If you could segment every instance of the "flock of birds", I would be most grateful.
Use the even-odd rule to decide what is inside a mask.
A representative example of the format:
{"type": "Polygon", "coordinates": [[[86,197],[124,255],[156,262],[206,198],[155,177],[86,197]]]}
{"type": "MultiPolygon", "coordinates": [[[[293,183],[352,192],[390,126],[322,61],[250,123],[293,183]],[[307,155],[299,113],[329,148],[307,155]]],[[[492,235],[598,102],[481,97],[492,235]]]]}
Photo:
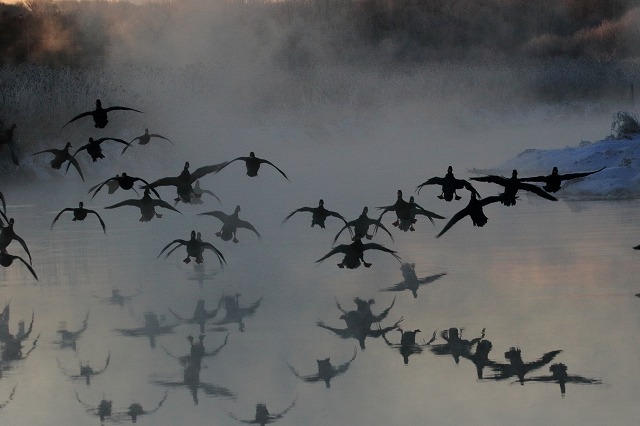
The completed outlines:
{"type": "MultiPolygon", "coordinates": [[[[343,338],[356,339],[362,351],[367,337],[382,338],[388,346],[398,349],[406,365],[411,354],[420,354],[427,345],[435,355],[451,355],[457,364],[461,357],[475,363],[478,379],[504,380],[514,377],[522,384],[526,381],[558,383],[564,395],[566,383],[598,384],[599,380],[567,374],[567,366],[559,362],[550,366],[550,375],[525,378],[528,373],[550,363],[560,351],[549,352],[533,362],[523,362],[520,349],[511,347],[505,354],[508,364],[488,359],[493,344],[482,336],[469,340],[462,339],[462,330],[452,327],[439,334],[444,343],[432,345],[438,335],[435,331],[429,341],[418,342],[415,337],[421,330],[405,330],[400,327],[403,318],[388,327],[380,326],[396,301],[379,315],[372,314],[371,306],[375,301],[355,298],[356,309],[348,311],[336,303],[346,328],[330,327],[320,320],[316,325],[343,338]],[[386,335],[395,329],[401,332],[400,343],[392,343],[386,335]],[[492,371],[490,377],[483,373],[485,367],[492,371]]],[[[135,192],[139,198],[127,199],[104,208],[136,207],[140,212],[140,221],[144,222],[163,217],[156,209],[165,209],[180,214],[178,203],[201,204],[203,194],[216,195],[199,187],[199,180],[208,175],[218,173],[235,162],[244,162],[247,176],[256,177],[262,164],[271,166],[287,180],[288,176],[273,163],[252,153],[217,164],[192,169],[187,161],[179,174],[151,181],[121,173],[87,189],[92,199],[106,186],[110,195],[119,189],[135,192]],[[172,204],[162,199],[158,189],[162,187],[175,187],[176,195],[172,204]],[[144,191],[141,198],[137,189],[144,191]]],[[[444,177],[433,177],[415,187],[417,195],[426,186],[438,186],[442,190],[438,198],[447,202],[458,201],[464,198],[457,192],[465,190],[470,194],[468,204],[452,216],[435,237],[439,238],[468,215],[474,226],[482,227],[489,221],[483,210],[486,205],[499,202],[505,206],[514,206],[521,190],[551,201],[558,201],[553,194],[560,189],[563,181],[585,177],[601,170],[562,174],[555,167],[550,175],[519,178],[515,169],[510,178],[492,175],[463,179],[456,178],[451,166],[444,177]],[[483,198],[469,181],[496,184],[502,188],[501,193],[483,198]]],[[[315,262],[321,262],[335,255],[343,256],[337,267],[352,269],[372,265],[363,258],[366,250],[382,251],[401,261],[397,252],[378,243],[370,242],[381,228],[393,241],[393,233],[384,225],[383,218],[387,212],[395,212],[393,226],[404,232],[414,231],[418,216],[424,216],[432,223],[446,218],[419,206],[412,195],[407,202],[399,189],[394,204],[377,207],[381,214],[376,218],[368,217],[369,208],[365,206],[360,216],[349,221],[341,214],[327,209],[322,198],[317,206],[296,208],[282,220],[283,224],[298,213],[311,213],[311,226],[326,229],[325,222],[330,217],[340,220],[343,226],[336,233],[331,250],[315,262]],[[345,229],[352,239],[349,243],[336,244],[345,229]]],[[[203,358],[216,355],[227,343],[228,334],[221,346],[209,353],[204,349],[205,324],[212,324],[221,308],[226,312],[225,317],[213,323],[212,331],[220,331],[223,324],[237,323],[241,332],[245,329],[243,318],[254,314],[262,299],[242,308],[237,295],[221,297],[215,310],[207,311],[199,299],[192,318],[185,318],[171,310],[177,322],[165,326],[154,312],[146,312],[144,327],[115,330],[125,336],[147,336],[154,348],[156,336],[172,332],[179,324],[198,324],[201,330],[198,339],[189,336],[190,350],[187,355],[175,357],[183,367],[183,380],[154,382],[167,387],[188,387],[197,405],[199,388],[207,395],[236,397],[229,389],[200,381],[203,358]]],[[[105,158],[101,145],[109,141],[124,145],[122,155],[135,141],[144,146],[154,138],[174,143],[168,138],[145,129],[144,134],[129,141],[111,137],[93,138],[72,153],[69,141],[62,149],[53,148],[36,152],[31,155],[53,154],[50,165],[54,170],[73,166],[84,182],[85,178],[77,157],[85,150],[93,162],[105,158]]],[[[14,218],[8,218],[5,198],[0,191],[0,266],[9,267],[18,259],[38,281],[27,244],[14,230],[14,218]],[[6,251],[14,240],[21,245],[29,260],[6,251]]],[[[24,346],[33,329],[33,314],[28,330],[22,320],[15,335],[9,332],[10,309],[8,303],[0,316],[0,342],[2,346],[2,365],[25,359],[36,347],[39,335],[27,351],[24,346]]],[[[200,231],[192,230],[189,239],[175,239],[162,248],[157,256],[168,256],[184,245],[186,252],[185,263],[195,262],[196,268],[204,262],[207,249],[215,255],[221,267],[227,263],[223,253],[210,242],[203,241],[200,231]]],[[[116,413],[110,400],[104,399],[96,406],[84,402],[76,391],[76,399],[90,412],[102,420],[118,421],[129,417],[134,423],[139,416],[155,412],[164,404],[167,393],[152,410],[144,410],[137,401],[123,411],[116,413]]],[[[238,217],[241,210],[239,205],[231,214],[216,210],[198,214],[217,218],[223,225],[215,235],[223,240],[238,243],[237,231],[244,228],[261,237],[254,225],[238,217]]],[[[346,372],[358,353],[355,349],[351,359],[335,367],[328,358],[317,361],[317,373],[304,375],[289,365],[293,374],[305,382],[324,382],[328,388],[332,378],[346,372]]],[[[410,291],[416,298],[418,288],[442,277],[444,273],[418,279],[414,264],[400,263],[404,280],[381,291],[410,291]]],[[[97,99],[95,109],[78,114],[66,123],[63,127],[85,117],[92,117],[96,128],[103,129],[108,125],[108,113],[114,111],[142,111],[122,106],[103,107],[97,99]]],[[[65,207],[51,221],[51,230],[64,213],[71,213],[75,222],[95,216],[104,232],[107,226],[98,212],[84,207],[80,201],[77,207],[65,207]]],[[[265,425],[281,418],[295,405],[295,400],[281,413],[270,413],[265,404],[257,404],[254,418],[245,420],[233,418],[245,423],[265,425]]],[[[7,144],[14,164],[20,164],[14,138],[15,124],[7,128],[0,121],[0,149],[7,144]]],[[[110,352],[102,369],[96,370],[81,362],[79,373],[71,373],[60,366],[71,379],[83,379],[89,386],[91,377],[104,373],[110,362],[110,352]]],[[[75,332],[62,327],[59,331],[61,347],[75,347],[76,341],[87,327],[88,313],[81,328],[75,332]]],[[[109,302],[122,305],[135,295],[125,296],[114,290],[109,302]]],[[[14,397],[15,387],[6,403],[14,397]]]]}

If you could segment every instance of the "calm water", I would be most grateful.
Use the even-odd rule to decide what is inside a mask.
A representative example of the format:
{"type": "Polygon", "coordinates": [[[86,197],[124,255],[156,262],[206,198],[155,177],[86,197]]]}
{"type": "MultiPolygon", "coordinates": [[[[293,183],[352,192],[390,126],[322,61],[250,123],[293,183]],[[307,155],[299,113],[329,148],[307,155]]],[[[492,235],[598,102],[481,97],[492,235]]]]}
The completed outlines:
{"type": "MultiPolygon", "coordinates": [[[[266,403],[271,412],[279,412],[297,400],[280,424],[334,425],[339,424],[634,424],[640,412],[637,403],[640,381],[635,371],[640,361],[640,300],[633,295],[640,290],[638,253],[631,248],[640,242],[635,218],[640,202],[553,202],[522,196],[516,207],[489,206],[485,210],[490,222],[482,229],[474,228],[467,217],[439,239],[434,238],[445,222],[434,225],[420,217],[414,233],[403,233],[391,227],[391,214],[384,217],[396,243],[381,233],[373,240],[398,251],[403,261],[414,263],[418,277],[446,272],[446,276],[419,290],[415,300],[409,291],[394,293],[378,291],[402,280],[399,262],[383,252],[366,252],[371,269],[339,270],[340,255],[315,264],[329,249],[340,222],[328,218],[326,231],[310,227],[311,215],[300,213],[281,226],[282,219],[295,208],[315,205],[322,196],[327,207],[355,220],[365,204],[372,208],[393,203],[397,188],[409,193],[428,177],[444,174],[450,158],[418,158],[419,143],[366,146],[364,142],[347,146],[320,144],[294,148],[268,141],[257,154],[273,161],[291,176],[291,184],[266,167],[257,180],[246,177],[241,163],[202,180],[202,187],[214,190],[223,203],[208,198],[204,205],[178,206],[183,215],[164,210],[164,217],[142,224],[134,207],[104,211],[103,207],[133,196],[120,190],[113,195],[84,196],[88,187],[110,175],[88,177],[86,185],[76,182],[77,176],[3,188],[17,231],[28,243],[40,281],[36,283],[21,264],[1,270],[0,303],[11,303],[11,331],[35,312],[33,337],[41,336],[29,359],[9,365],[0,382],[0,399],[6,398],[17,383],[15,398],[0,413],[3,424],[99,424],[76,398],[96,407],[102,398],[113,400],[114,411],[122,411],[135,400],[150,410],[168,393],[167,401],[156,413],[139,418],[138,424],[239,424],[227,415],[252,419],[257,401],[266,403]],[[405,330],[420,329],[419,340],[450,327],[464,328],[463,338],[476,338],[484,327],[494,346],[489,358],[502,363],[509,346],[519,347],[526,362],[553,350],[563,350],[553,361],[567,364],[569,373],[603,381],[602,385],[569,385],[563,398],[557,384],[528,382],[523,386],[507,381],[478,380],[472,362],[432,354],[428,347],[404,365],[401,355],[382,340],[369,338],[345,374],[333,379],[329,390],[321,383],[303,383],[290,372],[289,363],[303,375],[316,373],[316,360],[329,357],[334,365],[349,361],[357,344],[314,325],[319,320],[338,328],[345,326],[335,305],[336,298],[346,310],[354,310],[353,297],[375,298],[374,314],[389,306],[395,294],[396,300],[383,327],[402,319],[405,330]],[[182,367],[163,348],[178,356],[189,352],[187,336],[199,334],[198,325],[178,325],[172,334],[159,336],[154,349],[147,337],[126,337],[113,330],[141,327],[147,310],[165,316],[168,324],[175,322],[168,309],[190,318],[199,297],[213,310],[221,296],[239,293],[242,306],[264,297],[254,316],[245,319],[246,332],[230,324],[228,343],[216,357],[204,360],[200,381],[226,388],[236,395],[234,399],[200,393],[197,406],[188,389],[157,384],[182,380],[182,367]],[[210,252],[206,252],[203,272],[183,263],[184,250],[179,249],[167,259],[156,257],[163,246],[175,238],[186,238],[194,228],[223,252],[229,264],[221,270],[210,252]],[[195,214],[215,209],[231,213],[236,203],[242,206],[241,218],[253,223],[263,237],[260,241],[247,230],[238,232],[238,245],[215,238],[221,222],[195,214]],[[108,227],[104,235],[95,217],[72,223],[70,213],[64,213],[51,231],[51,220],[63,207],[75,207],[80,199],[100,213],[108,227]],[[69,380],[58,364],[76,375],[80,360],[100,369],[110,351],[110,366],[87,386],[83,380],[69,380]],[[61,320],[70,330],[79,329],[88,310],[88,328],[77,341],[77,351],[55,344],[61,320]],[[105,302],[114,287],[126,295],[141,292],[122,307],[105,302]]],[[[436,198],[439,189],[426,187],[416,199],[423,207],[449,217],[466,205],[468,194],[459,202],[446,203],[436,198]]],[[[476,164],[453,163],[459,177],[465,177],[465,167],[492,166],[508,158],[473,147],[476,164]]],[[[150,180],[180,172],[183,160],[172,159],[170,163],[144,171],[150,180]]],[[[209,351],[222,344],[226,331],[207,331],[205,345],[209,351]]],[[[192,168],[221,161],[219,152],[209,161],[192,160],[192,168]]],[[[497,192],[495,187],[476,185],[482,196],[497,192]]],[[[526,377],[549,375],[547,365],[526,377]]],[[[389,332],[388,340],[398,343],[401,333],[389,332]]],[[[167,188],[161,195],[170,201],[174,192],[167,188]]],[[[12,253],[23,255],[21,248],[12,246],[12,253]]]]}

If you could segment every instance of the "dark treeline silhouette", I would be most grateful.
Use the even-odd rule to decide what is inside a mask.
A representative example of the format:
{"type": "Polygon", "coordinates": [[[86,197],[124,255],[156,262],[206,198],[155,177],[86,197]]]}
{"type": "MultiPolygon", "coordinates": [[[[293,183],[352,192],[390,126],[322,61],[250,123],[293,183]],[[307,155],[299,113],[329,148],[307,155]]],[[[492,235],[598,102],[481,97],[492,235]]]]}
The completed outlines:
{"type": "MultiPolygon", "coordinates": [[[[639,4],[638,0],[569,0],[561,2],[531,2],[527,0],[396,0],[295,0],[246,2],[238,0],[213,2],[221,19],[239,26],[276,24],[288,34],[275,54],[290,65],[309,65],[316,59],[318,52],[331,52],[345,60],[371,58],[371,50],[396,60],[405,61],[466,57],[472,52],[478,54],[554,56],[620,58],[638,55],[639,47],[633,41],[638,35],[639,4]],[[325,47],[311,52],[310,41],[325,47]],[[300,23],[304,24],[305,34],[300,33],[300,23]]],[[[28,62],[51,65],[83,65],[99,63],[111,44],[118,44],[122,29],[133,30],[131,37],[156,37],[172,25],[172,20],[183,8],[199,8],[210,3],[195,1],[132,2],[27,0],[23,5],[0,4],[0,65],[28,62]]]]}

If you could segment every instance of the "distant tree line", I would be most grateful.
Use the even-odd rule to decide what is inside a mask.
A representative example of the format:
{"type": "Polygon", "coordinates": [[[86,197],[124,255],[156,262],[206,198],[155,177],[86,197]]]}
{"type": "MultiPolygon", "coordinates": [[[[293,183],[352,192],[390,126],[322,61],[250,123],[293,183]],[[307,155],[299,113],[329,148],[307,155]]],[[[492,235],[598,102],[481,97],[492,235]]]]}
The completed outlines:
{"type": "Polygon", "coordinates": [[[185,26],[178,18],[186,8],[216,7],[216,19],[238,29],[249,28],[258,39],[263,29],[275,24],[285,35],[278,50],[280,57],[294,66],[313,58],[313,49],[319,46],[323,52],[330,51],[335,59],[349,61],[376,58],[399,61],[423,61],[431,59],[459,59],[471,56],[488,57],[550,57],[555,56],[604,58],[609,59],[637,57],[640,52],[637,41],[640,36],[640,0],[400,0],[216,0],[149,1],[141,4],[107,1],[78,1],[27,0],[21,4],[0,4],[0,65],[26,63],[73,66],[84,66],[99,63],[109,49],[127,35],[122,33],[122,28],[141,39],[161,35],[175,24],[185,26]]]}

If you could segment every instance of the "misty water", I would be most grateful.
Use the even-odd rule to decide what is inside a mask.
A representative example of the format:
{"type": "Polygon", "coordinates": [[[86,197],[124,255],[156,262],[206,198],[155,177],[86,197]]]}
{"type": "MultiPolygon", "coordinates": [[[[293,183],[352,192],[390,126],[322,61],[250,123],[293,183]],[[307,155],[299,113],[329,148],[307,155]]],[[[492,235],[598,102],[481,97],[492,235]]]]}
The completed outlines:
{"type": "MultiPolygon", "coordinates": [[[[106,159],[94,164],[82,159],[86,183],[71,170],[68,175],[48,169],[47,162],[28,164],[33,175],[8,180],[1,189],[8,203],[7,215],[16,218],[16,231],[28,243],[39,282],[18,262],[1,271],[0,303],[10,303],[10,331],[15,334],[19,320],[35,316],[33,332],[24,349],[39,335],[36,347],[26,360],[3,364],[0,401],[17,385],[14,398],[0,413],[5,424],[97,424],[101,421],[75,398],[97,408],[101,399],[113,400],[113,413],[123,412],[134,400],[150,411],[168,394],[158,412],[140,417],[138,424],[239,424],[227,414],[252,420],[258,401],[274,414],[297,402],[280,424],[632,424],[637,417],[640,382],[633,373],[639,363],[638,275],[636,214],[640,201],[550,201],[523,195],[513,208],[493,204],[484,209],[490,222],[478,229],[466,217],[439,239],[434,238],[447,220],[431,223],[419,216],[413,233],[392,228],[392,212],[383,217],[395,240],[380,232],[372,240],[397,251],[403,262],[414,263],[418,277],[447,273],[418,291],[417,299],[408,292],[379,292],[402,280],[399,262],[385,252],[365,252],[370,268],[339,269],[340,254],[315,264],[330,248],[341,221],[329,217],[326,229],[310,228],[310,213],[298,213],[282,225],[283,218],[297,207],[316,206],[321,197],[329,208],[352,220],[368,205],[371,218],[378,214],[374,207],[393,204],[398,188],[413,196],[415,186],[433,176],[443,176],[449,164],[460,178],[470,177],[466,169],[493,167],[525,149],[565,146],[606,136],[611,112],[597,109],[536,110],[497,121],[476,113],[458,117],[460,126],[442,126],[442,121],[411,105],[361,116],[354,114],[326,123],[307,110],[286,118],[210,123],[202,113],[186,119],[175,130],[162,129],[176,143],[135,146],[122,157],[118,148],[105,149],[106,159]],[[335,300],[346,310],[355,310],[354,298],[375,299],[375,315],[397,300],[381,326],[399,323],[404,330],[420,329],[418,341],[428,338],[451,327],[463,328],[463,339],[484,336],[494,344],[489,358],[503,364],[509,347],[520,347],[525,363],[554,350],[561,350],[552,363],[566,363],[569,374],[600,380],[600,385],[569,384],[563,397],[557,383],[478,380],[472,362],[433,354],[428,345],[405,365],[397,348],[387,346],[382,338],[368,338],[363,352],[355,339],[343,339],[315,323],[344,328],[335,300]],[[247,176],[241,162],[201,179],[201,186],[218,194],[221,204],[209,196],[201,205],[177,204],[181,214],[165,210],[162,218],[143,223],[133,206],[105,211],[104,207],[135,196],[132,191],[86,196],[87,188],[121,171],[150,180],[178,174],[186,160],[195,168],[248,154],[252,150],[287,172],[290,182],[266,165],[255,179],[247,176]],[[197,406],[189,388],[161,384],[183,381],[182,365],[164,351],[180,356],[189,353],[188,335],[198,336],[199,326],[182,323],[151,345],[147,337],[127,337],[114,330],[141,327],[148,311],[175,323],[170,310],[190,318],[199,298],[208,310],[215,308],[221,296],[238,294],[241,307],[263,298],[254,315],[246,318],[244,333],[234,324],[206,333],[205,346],[209,352],[229,340],[216,357],[204,359],[199,381],[227,389],[234,397],[199,392],[197,406]],[[211,252],[206,252],[202,270],[183,262],[184,247],[167,258],[156,256],[173,239],[187,239],[192,228],[223,252],[228,264],[222,269],[211,252]],[[218,209],[231,214],[236,205],[243,207],[239,217],[252,223],[263,237],[240,229],[237,244],[214,237],[222,223],[199,213],[218,209]],[[308,376],[317,372],[316,360],[330,357],[334,366],[347,361],[358,351],[347,372],[331,380],[331,388],[297,379],[287,365],[308,376]],[[50,230],[52,220],[63,207],[76,207],[79,200],[98,212],[106,223],[106,235],[93,215],[77,223],[67,211],[50,230]],[[62,320],[69,330],[79,329],[88,311],[88,329],[77,339],[76,350],[56,344],[62,320]],[[72,380],[64,373],[77,374],[80,360],[101,369],[110,352],[110,365],[87,386],[83,380],[72,380]],[[125,296],[140,293],[121,306],[107,302],[115,287],[125,296]]],[[[424,187],[415,200],[424,207],[448,218],[467,204],[468,197],[448,203],[438,199],[438,187],[424,187]]],[[[497,186],[474,184],[482,196],[497,194],[497,186]]],[[[548,364],[526,376],[549,376],[548,364]]],[[[161,188],[161,196],[170,201],[175,196],[172,188],[161,188]]],[[[398,344],[400,332],[390,331],[387,340],[398,344]]],[[[10,253],[25,254],[12,243],[10,253]]],[[[337,243],[350,242],[344,232],[337,243]]],[[[124,133],[133,138],[137,128],[124,133]]]]}

